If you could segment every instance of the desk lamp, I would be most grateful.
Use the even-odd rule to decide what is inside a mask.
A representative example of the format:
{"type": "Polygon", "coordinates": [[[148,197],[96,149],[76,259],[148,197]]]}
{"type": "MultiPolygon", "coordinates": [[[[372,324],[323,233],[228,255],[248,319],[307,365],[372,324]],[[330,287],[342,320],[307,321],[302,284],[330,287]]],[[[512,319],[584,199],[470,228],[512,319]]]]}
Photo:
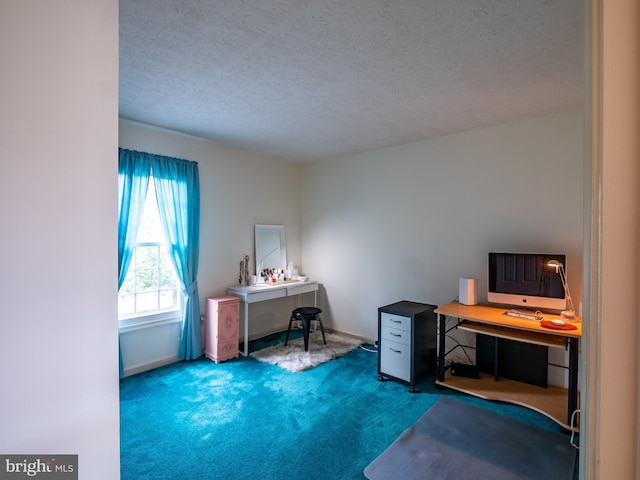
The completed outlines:
{"type": "Polygon", "coordinates": [[[575,319],[575,312],[571,296],[568,285],[566,281],[566,273],[563,264],[555,260],[552,260],[547,263],[547,266],[555,268],[555,270],[560,276],[563,286],[565,293],[568,310],[562,311],[561,314],[561,318],[568,319],[575,319]]]}

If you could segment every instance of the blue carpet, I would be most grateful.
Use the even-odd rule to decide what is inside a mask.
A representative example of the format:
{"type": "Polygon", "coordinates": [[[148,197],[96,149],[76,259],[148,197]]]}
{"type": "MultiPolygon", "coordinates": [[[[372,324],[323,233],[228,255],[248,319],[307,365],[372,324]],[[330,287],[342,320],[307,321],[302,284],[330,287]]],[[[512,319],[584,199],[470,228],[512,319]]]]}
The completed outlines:
{"type": "MultiPolygon", "coordinates": [[[[122,480],[203,479],[364,479],[363,469],[386,449],[405,429],[414,423],[441,397],[450,397],[553,432],[558,432],[558,424],[539,414],[518,406],[486,401],[454,392],[435,388],[433,377],[416,385],[420,393],[409,394],[406,386],[391,381],[377,382],[377,355],[358,348],[344,356],[300,373],[290,373],[280,368],[245,357],[218,364],[205,359],[178,363],[123,379],[120,386],[121,408],[121,476],[122,480]]],[[[284,341],[283,334],[250,343],[251,351],[284,341]]]]}

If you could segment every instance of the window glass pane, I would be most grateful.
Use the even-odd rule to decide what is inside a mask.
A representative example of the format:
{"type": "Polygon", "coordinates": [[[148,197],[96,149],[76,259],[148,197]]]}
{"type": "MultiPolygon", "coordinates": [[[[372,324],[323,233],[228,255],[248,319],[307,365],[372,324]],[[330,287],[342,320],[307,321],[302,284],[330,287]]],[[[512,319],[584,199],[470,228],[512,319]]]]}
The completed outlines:
{"type": "Polygon", "coordinates": [[[136,249],[136,269],[150,268],[154,268],[154,269],[158,267],[158,248],[157,244],[152,246],[138,246],[136,249]]]}
{"type": "Polygon", "coordinates": [[[160,268],[167,269],[168,269],[172,272],[174,272],[174,267],[167,248],[163,246],[160,250],[159,257],[159,264],[160,268]]]}
{"type": "Polygon", "coordinates": [[[136,276],[136,292],[144,292],[153,291],[158,289],[158,273],[157,269],[150,269],[137,269],[136,276]]]}
{"type": "Polygon", "coordinates": [[[164,311],[172,311],[181,309],[182,294],[169,253],[166,246],[156,201],[153,180],[151,178],[136,242],[137,244],[131,264],[119,293],[119,318],[150,315],[164,311]]]}
{"type": "Polygon", "coordinates": [[[155,193],[155,187],[153,177],[151,177],[149,183],[144,208],[143,215],[139,229],[137,239],[138,243],[149,242],[156,242],[160,239],[164,240],[164,234],[161,226],[155,193]]]}
{"type": "Polygon", "coordinates": [[[131,275],[131,267],[120,289],[120,294],[134,294],[135,292],[135,273],[131,275]]]}
{"type": "Polygon", "coordinates": [[[177,292],[174,288],[174,290],[165,290],[160,292],[159,307],[161,309],[167,309],[175,307],[177,304],[177,292]]]}
{"type": "Polygon", "coordinates": [[[164,269],[159,271],[158,288],[163,290],[172,289],[176,289],[176,278],[172,269],[164,269]]]}
{"type": "Polygon", "coordinates": [[[119,297],[118,308],[118,312],[120,316],[129,316],[135,313],[135,295],[129,294],[120,294],[119,297]]]}
{"type": "Polygon", "coordinates": [[[152,292],[140,293],[136,294],[136,313],[150,312],[158,310],[158,291],[150,291],[152,292]]]}

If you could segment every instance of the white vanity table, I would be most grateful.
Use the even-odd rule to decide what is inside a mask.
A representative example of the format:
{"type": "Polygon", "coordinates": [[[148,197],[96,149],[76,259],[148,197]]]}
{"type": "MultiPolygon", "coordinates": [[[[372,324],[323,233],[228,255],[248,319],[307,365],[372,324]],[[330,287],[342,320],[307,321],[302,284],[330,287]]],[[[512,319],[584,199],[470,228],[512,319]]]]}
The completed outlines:
{"type": "Polygon", "coordinates": [[[228,287],[227,294],[239,297],[240,301],[243,305],[244,325],[244,352],[239,352],[246,356],[248,355],[248,322],[249,304],[259,302],[285,297],[295,296],[306,293],[314,292],[314,306],[317,306],[317,295],[318,285],[317,281],[311,280],[305,281],[295,281],[274,285],[270,285],[265,283],[252,286],[236,286],[228,287]]]}

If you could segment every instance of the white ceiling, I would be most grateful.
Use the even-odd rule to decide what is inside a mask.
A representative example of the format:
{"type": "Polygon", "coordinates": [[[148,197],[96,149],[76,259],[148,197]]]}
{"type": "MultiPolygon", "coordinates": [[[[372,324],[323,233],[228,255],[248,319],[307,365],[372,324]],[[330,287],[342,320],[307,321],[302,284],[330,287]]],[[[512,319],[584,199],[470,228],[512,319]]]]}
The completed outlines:
{"type": "Polygon", "coordinates": [[[583,102],[583,0],[131,0],[120,0],[120,117],[181,132],[290,161],[305,162],[363,152],[579,107],[583,102]]]}

